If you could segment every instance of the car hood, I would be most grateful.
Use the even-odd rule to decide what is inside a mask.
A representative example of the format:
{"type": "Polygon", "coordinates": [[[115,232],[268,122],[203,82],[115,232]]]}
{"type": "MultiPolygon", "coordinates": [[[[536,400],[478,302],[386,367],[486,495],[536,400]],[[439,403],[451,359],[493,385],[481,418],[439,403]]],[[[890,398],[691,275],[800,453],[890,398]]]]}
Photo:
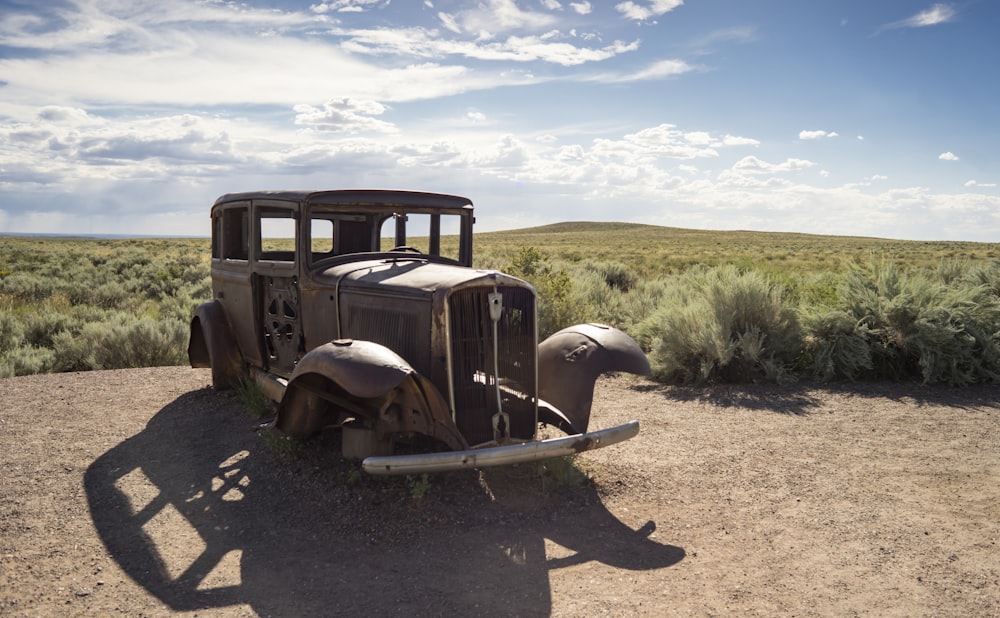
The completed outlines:
{"type": "Polygon", "coordinates": [[[339,280],[339,286],[387,289],[392,288],[401,291],[421,291],[431,294],[441,290],[457,288],[472,284],[492,283],[498,285],[514,285],[520,287],[531,287],[526,281],[492,270],[477,269],[456,265],[432,262],[424,258],[406,256],[358,261],[327,267],[320,272],[319,278],[327,280],[339,280]]]}

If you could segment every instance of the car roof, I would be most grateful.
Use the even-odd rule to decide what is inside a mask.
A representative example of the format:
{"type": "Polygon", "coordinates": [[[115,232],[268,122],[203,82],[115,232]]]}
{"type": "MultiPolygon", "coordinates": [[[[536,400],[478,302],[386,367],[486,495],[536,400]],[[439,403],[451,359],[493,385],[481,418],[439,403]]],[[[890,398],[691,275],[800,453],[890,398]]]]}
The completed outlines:
{"type": "Polygon", "coordinates": [[[472,209],[472,202],[468,198],[446,194],[416,191],[373,189],[345,189],[343,190],[302,190],[258,191],[231,193],[223,195],[216,200],[215,205],[236,201],[257,200],[276,200],[309,203],[317,205],[359,205],[391,205],[425,207],[438,207],[458,209],[472,209]]]}

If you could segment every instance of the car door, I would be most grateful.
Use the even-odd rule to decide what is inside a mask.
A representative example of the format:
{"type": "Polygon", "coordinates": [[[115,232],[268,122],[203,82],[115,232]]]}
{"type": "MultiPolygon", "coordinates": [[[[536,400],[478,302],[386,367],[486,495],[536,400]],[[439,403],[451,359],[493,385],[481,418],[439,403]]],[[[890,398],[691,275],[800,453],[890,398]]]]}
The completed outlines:
{"type": "Polygon", "coordinates": [[[261,355],[269,372],[288,377],[299,359],[305,352],[301,324],[301,310],[298,275],[297,236],[297,203],[267,200],[254,202],[254,285],[257,302],[258,331],[261,355]]]}

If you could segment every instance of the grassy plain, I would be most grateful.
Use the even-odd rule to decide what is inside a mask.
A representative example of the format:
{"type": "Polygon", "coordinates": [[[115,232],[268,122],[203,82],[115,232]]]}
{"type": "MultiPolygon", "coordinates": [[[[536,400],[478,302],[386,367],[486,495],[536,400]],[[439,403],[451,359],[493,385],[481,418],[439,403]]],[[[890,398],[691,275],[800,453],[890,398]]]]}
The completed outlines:
{"type": "Polygon", "coordinates": [[[887,258],[905,268],[934,268],[943,260],[986,260],[1000,258],[1000,243],[983,243],[948,241],[914,241],[859,237],[770,232],[695,230],[627,223],[568,222],[524,229],[477,234],[475,238],[477,255],[494,256],[507,254],[522,246],[533,246],[551,257],[573,262],[588,260],[621,262],[631,267],[642,278],[681,273],[694,265],[714,266],[728,264],[744,269],[758,269],[775,274],[807,275],[843,271],[851,261],[866,261],[873,255],[887,258]]]}
{"type": "MultiPolygon", "coordinates": [[[[625,329],[652,351],[663,334],[666,314],[677,316],[679,303],[691,304],[692,289],[709,285],[749,285],[766,297],[770,283],[740,278],[739,273],[755,273],[780,284],[778,303],[806,315],[813,309],[809,304],[839,305],[836,320],[824,313],[822,329],[798,338],[834,338],[840,342],[845,334],[868,341],[876,325],[897,340],[906,326],[862,322],[836,294],[856,264],[881,264],[861,286],[877,288],[902,273],[937,271],[936,279],[977,276],[988,286],[1000,270],[1000,243],[934,242],[781,233],[701,231],[636,224],[577,222],[475,235],[475,266],[505,270],[529,279],[539,289],[541,336],[579,321],[603,321],[625,329]],[[736,269],[721,279],[686,275],[722,267],[736,269]],[[994,268],[987,277],[976,269],[994,268]]],[[[186,362],[186,328],[194,306],[210,298],[209,261],[210,241],[206,238],[166,239],[114,239],[0,236],[0,376],[186,362]]],[[[895,304],[906,303],[915,285],[908,280],[895,288],[877,291],[895,304]]],[[[942,295],[923,287],[923,311],[940,313],[942,295]]],[[[981,300],[983,295],[948,301],[947,311],[981,300]]],[[[759,343],[764,342],[757,324],[750,325],[759,343]]]]}

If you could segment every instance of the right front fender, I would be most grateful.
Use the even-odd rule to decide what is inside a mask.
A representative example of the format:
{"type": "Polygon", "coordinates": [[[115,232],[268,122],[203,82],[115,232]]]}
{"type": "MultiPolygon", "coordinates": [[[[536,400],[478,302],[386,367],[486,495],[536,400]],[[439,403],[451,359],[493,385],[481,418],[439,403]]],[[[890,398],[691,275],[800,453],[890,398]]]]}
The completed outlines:
{"type": "Polygon", "coordinates": [[[651,372],[648,360],[638,344],[623,331],[606,325],[590,323],[572,326],[555,333],[540,344],[538,349],[539,397],[545,405],[554,405],[558,413],[540,407],[540,415],[547,415],[546,422],[550,421],[564,429],[567,420],[573,433],[586,433],[588,429],[595,383],[599,376],[607,372],[622,371],[646,376],[651,372]]]}
{"type": "Polygon", "coordinates": [[[310,351],[297,364],[280,403],[275,427],[288,436],[302,438],[313,435],[324,427],[336,423],[341,415],[360,417],[369,422],[379,434],[416,432],[438,439],[453,449],[465,449],[468,445],[452,420],[448,404],[435,387],[392,350],[373,342],[345,339],[324,344],[310,351]]]}

